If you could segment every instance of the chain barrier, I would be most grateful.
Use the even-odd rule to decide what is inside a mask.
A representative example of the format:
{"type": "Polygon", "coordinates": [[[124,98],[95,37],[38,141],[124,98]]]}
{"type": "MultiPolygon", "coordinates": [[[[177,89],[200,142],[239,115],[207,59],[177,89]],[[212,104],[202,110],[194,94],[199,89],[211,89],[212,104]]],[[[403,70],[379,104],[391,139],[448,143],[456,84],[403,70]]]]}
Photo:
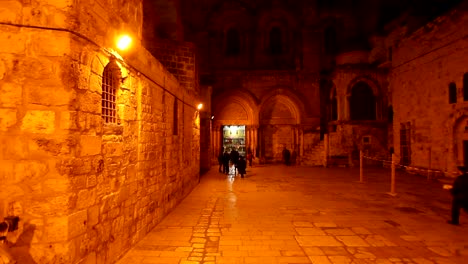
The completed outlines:
{"type": "MultiPolygon", "coordinates": [[[[360,182],[364,182],[363,171],[363,162],[364,158],[370,160],[378,161],[383,163],[383,166],[390,165],[391,169],[391,189],[389,194],[394,196],[396,195],[395,188],[395,170],[396,168],[400,169],[404,169],[409,172],[423,173],[427,173],[427,179],[430,180],[432,174],[436,173],[440,173],[452,175],[458,175],[460,172],[444,172],[440,170],[436,170],[432,169],[422,168],[411,166],[406,165],[398,164],[394,162],[395,158],[393,153],[391,160],[387,160],[380,158],[368,156],[365,156],[361,150],[360,153],[360,182]]],[[[453,185],[449,184],[444,184],[443,187],[445,189],[451,189],[453,185]]]]}

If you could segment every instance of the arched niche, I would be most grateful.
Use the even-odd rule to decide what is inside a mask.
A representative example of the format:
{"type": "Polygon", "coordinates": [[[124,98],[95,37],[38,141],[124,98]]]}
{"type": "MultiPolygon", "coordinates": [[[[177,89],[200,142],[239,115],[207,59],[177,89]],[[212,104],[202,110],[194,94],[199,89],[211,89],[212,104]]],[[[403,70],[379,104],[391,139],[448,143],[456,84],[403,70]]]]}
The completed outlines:
{"type": "Polygon", "coordinates": [[[463,115],[458,118],[455,123],[453,130],[453,134],[454,140],[453,139],[454,147],[453,152],[455,159],[455,163],[458,165],[468,165],[468,115],[463,115]]]}
{"type": "Polygon", "coordinates": [[[382,94],[380,86],[379,87],[378,82],[371,78],[366,76],[359,76],[352,80],[349,84],[347,88],[347,101],[346,99],[347,119],[350,120],[383,120],[382,112],[382,94]]]}
{"type": "Polygon", "coordinates": [[[297,125],[300,124],[301,116],[299,108],[293,99],[283,94],[278,94],[270,97],[262,102],[259,113],[260,129],[260,134],[261,156],[269,163],[281,162],[282,158],[282,153],[284,146],[292,152],[297,151],[299,148],[300,141],[297,128],[297,125]]]}

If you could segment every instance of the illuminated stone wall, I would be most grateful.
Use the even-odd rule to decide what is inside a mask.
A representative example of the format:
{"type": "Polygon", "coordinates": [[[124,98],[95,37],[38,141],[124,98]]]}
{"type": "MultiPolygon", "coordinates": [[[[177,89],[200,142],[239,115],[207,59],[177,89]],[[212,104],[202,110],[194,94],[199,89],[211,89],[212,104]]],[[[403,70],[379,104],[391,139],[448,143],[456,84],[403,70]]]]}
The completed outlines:
{"type": "MultiPolygon", "coordinates": [[[[330,92],[336,91],[338,120],[332,121],[328,123],[329,133],[329,146],[328,151],[330,156],[341,156],[354,155],[363,149],[366,155],[376,157],[386,157],[388,153],[387,134],[388,127],[387,122],[387,103],[388,91],[387,72],[381,69],[377,69],[365,64],[358,64],[358,61],[348,59],[346,63],[337,67],[333,74],[332,79],[334,86],[330,92]],[[364,82],[370,86],[376,99],[376,120],[351,120],[350,111],[350,97],[353,86],[359,82],[364,82]],[[369,137],[370,141],[363,144],[363,137],[369,137]]],[[[345,61],[345,56],[341,58],[345,61]]]]}
{"type": "Polygon", "coordinates": [[[416,166],[456,172],[456,165],[463,165],[463,153],[461,144],[463,139],[454,135],[458,123],[468,115],[466,104],[463,100],[463,75],[468,72],[467,60],[468,56],[468,42],[466,38],[468,31],[468,14],[461,7],[459,11],[455,11],[440,17],[406,37],[402,38],[399,36],[404,35],[406,28],[397,29],[388,38],[389,44],[393,44],[392,76],[390,80],[390,86],[394,110],[394,124],[393,129],[396,156],[400,159],[400,128],[402,123],[409,124],[411,139],[411,164],[416,166]],[[457,88],[457,103],[449,104],[449,85],[453,81],[457,88]]]}
{"type": "Polygon", "coordinates": [[[139,45],[141,26],[141,0],[129,1],[34,1],[2,1],[0,8],[0,136],[2,147],[0,153],[0,216],[17,215],[21,218],[19,230],[8,236],[15,245],[10,249],[19,263],[113,263],[150,230],[199,182],[199,117],[194,107],[194,92],[183,89],[177,80],[147,51],[139,45]],[[102,76],[104,68],[115,54],[122,78],[118,83],[116,103],[118,120],[117,124],[104,124],[101,115],[102,76]],[[114,39],[122,30],[130,33],[135,39],[134,46],[126,53],[112,54],[114,39]],[[178,117],[174,118],[174,105],[178,108],[178,117]],[[177,124],[177,133],[172,125],[177,124]]]}

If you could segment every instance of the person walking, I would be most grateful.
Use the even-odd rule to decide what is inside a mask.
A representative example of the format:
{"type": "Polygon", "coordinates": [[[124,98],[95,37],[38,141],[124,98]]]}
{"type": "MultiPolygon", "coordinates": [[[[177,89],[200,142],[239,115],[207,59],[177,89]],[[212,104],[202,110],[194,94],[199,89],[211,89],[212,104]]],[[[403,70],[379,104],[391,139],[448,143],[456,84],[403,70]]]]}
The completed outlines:
{"type": "Polygon", "coordinates": [[[238,172],[241,176],[241,178],[244,178],[244,174],[246,174],[246,171],[247,163],[243,156],[240,156],[239,160],[237,164],[237,168],[238,172]]]}
{"type": "Polygon", "coordinates": [[[234,168],[234,175],[236,175],[237,168],[237,164],[239,159],[239,152],[234,148],[233,148],[230,154],[231,163],[233,164],[234,168]]]}
{"type": "Polygon", "coordinates": [[[229,174],[229,167],[230,155],[226,150],[223,155],[223,161],[222,159],[223,165],[223,173],[228,174],[229,174]]]}
{"type": "Polygon", "coordinates": [[[289,166],[290,164],[290,158],[291,154],[289,150],[285,147],[284,148],[282,153],[283,157],[283,160],[285,164],[285,165],[289,166]]]}
{"type": "Polygon", "coordinates": [[[253,155],[251,151],[249,150],[248,154],[247,154],[246,158],[248,162],[249,167],[252,167],[253,155]]]}
{"type": "Polygon", "coordinates": [[[450,224],[455,225],[459,225],[459,221],[460,209],[464,209],[468,213],[468,168],[464,166],[458,166],[458,168],[461,173],[455,180],[452,187],[451,191],[452,197],[453,195],[452,203],[451,216],[451,220],[446,221],[450,224]]]}
{"type": "Polygon", "coordinates": [[[219,166],[218,171],[222,173],[224,171],[223,168],[223,151],[221,150],[218,156],[218,162],[219,166]]]}

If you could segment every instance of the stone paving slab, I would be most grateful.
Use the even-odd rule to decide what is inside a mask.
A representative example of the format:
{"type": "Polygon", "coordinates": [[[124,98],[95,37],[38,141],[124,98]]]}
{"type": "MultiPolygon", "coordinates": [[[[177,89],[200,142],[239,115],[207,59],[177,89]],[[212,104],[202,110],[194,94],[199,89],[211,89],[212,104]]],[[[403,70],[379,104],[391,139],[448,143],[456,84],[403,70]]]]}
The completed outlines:
{"type": "Polygon", "coordinates": [[[385,169],[366,168],[365,183],[359,183],[359,169],[339,168],[291,167],[276,165],[248,168],[247,178],[228,176],[213,170],[202,176],[200,183],[188,197],[153,230],[121,259],[118,264],[139,264],[148,263],[189,264],[260,263],[264,264],[289,263],[380,263],[384,264],[409,263],[421,264],[430,263],[468,263],[468,215],[462,212],[459,226],[448,225],[446,221],[450,216],[451,195],[442,188],[442,184],[414,174],[397,173],[396,196],[388,195],[390,187],[390,171],[385,169]]]}

